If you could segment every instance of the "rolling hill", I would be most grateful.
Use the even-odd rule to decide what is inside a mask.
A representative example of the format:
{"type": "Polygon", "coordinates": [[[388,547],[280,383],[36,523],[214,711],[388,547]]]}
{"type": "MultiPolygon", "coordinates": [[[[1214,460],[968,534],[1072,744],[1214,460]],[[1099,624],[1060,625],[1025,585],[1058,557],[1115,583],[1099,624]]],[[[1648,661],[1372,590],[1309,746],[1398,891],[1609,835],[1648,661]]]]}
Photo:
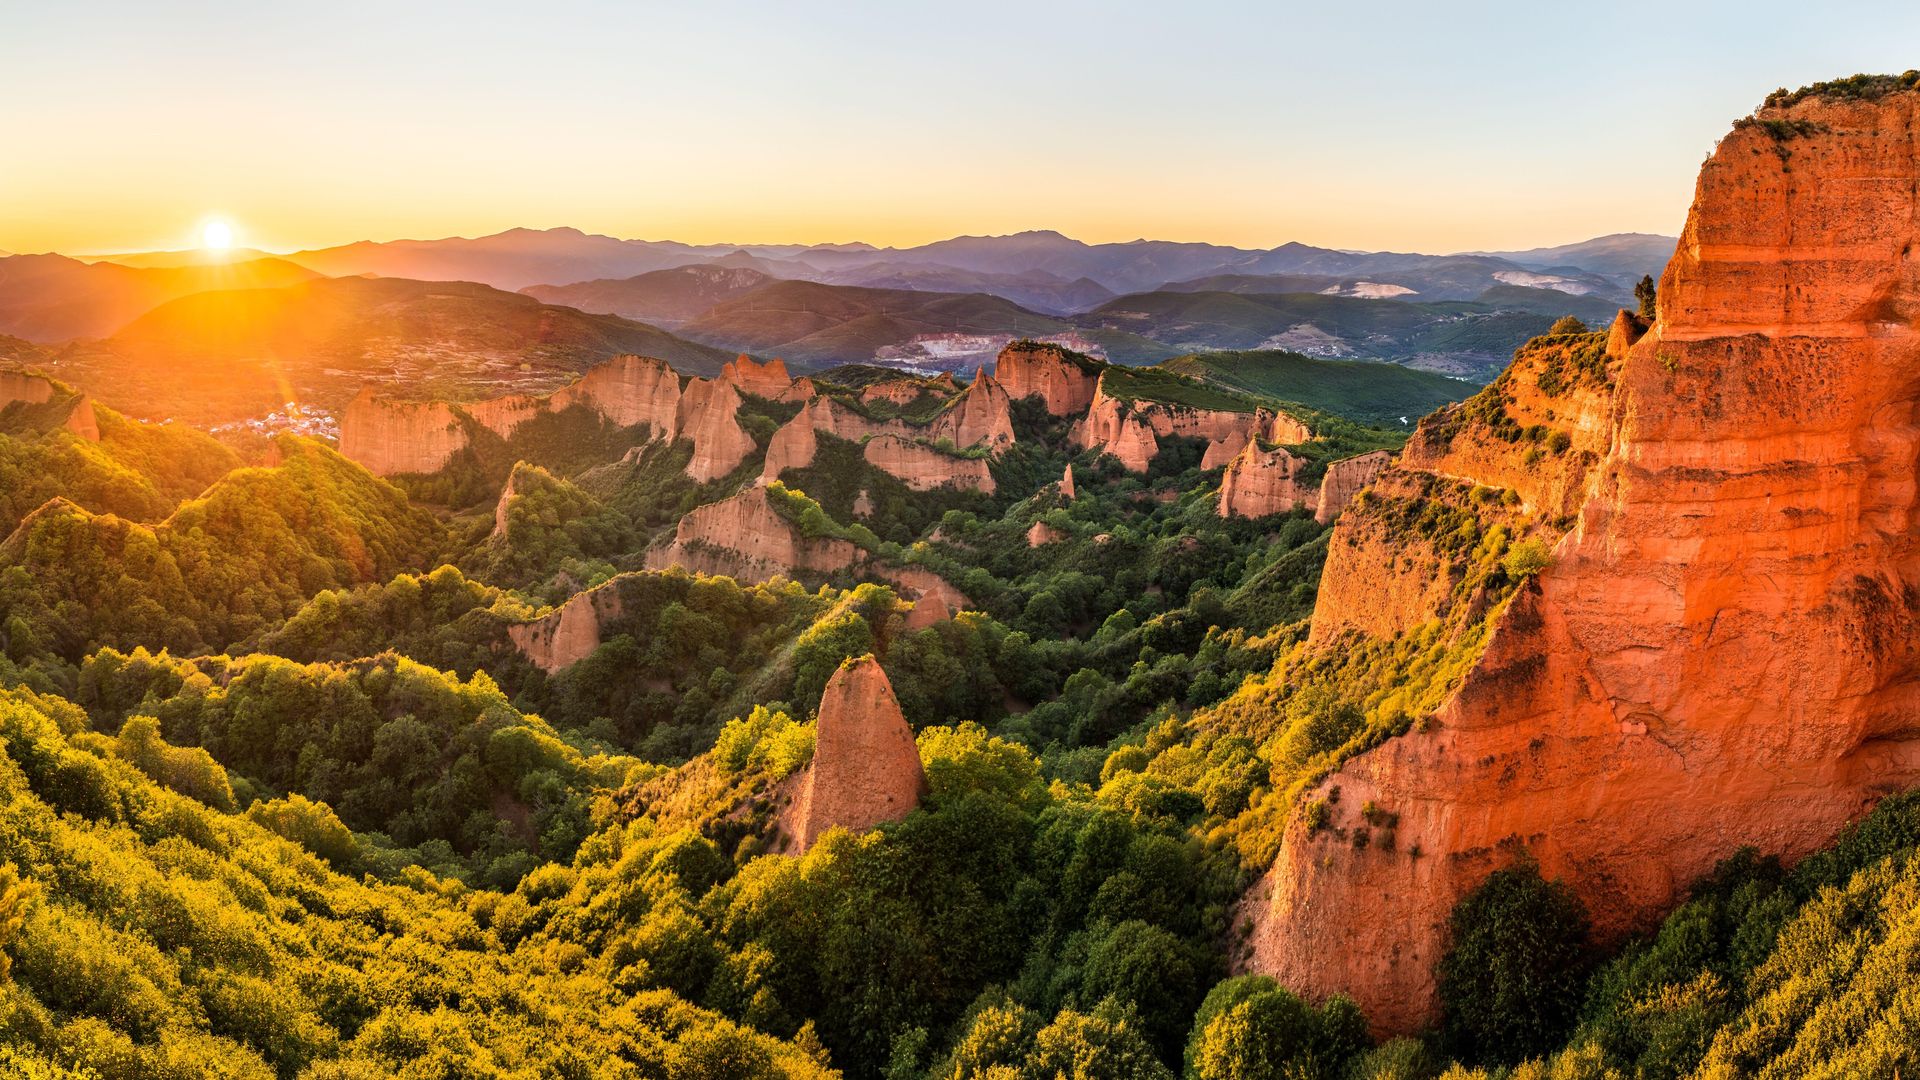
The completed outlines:
{"type": "Polygon", "coordinates": [[[1532,268],[1576,267],[1630,283],[1646,273],[1657,278],[1674,251],[1677,237],[1640,233],[1618,233],[1570,244],[1517,251],[1475,253],[1520,264],[1532,268]]]}
{"type": "Polygon", "coordinates": [[[1124,331],[1164,343],[1179,352],[1285,349],[1325,358],[1371,358],[1397,361],[1429,370],[1484,379],[1506,365],[1517,345],[1545,331],[1554,317],[1471,302],[1417,303],[1301,293],[1265,294],[1160,291],[1123,296],[1074,320],[1083,330],[1124,331]]]}
{"type": "Polygon", "coordinates": [[[774,283],[719,304],[680,329],[691,340],[813,364],[855,362],[881,358],[935,363],[956,356],[992,355],[1007,338],[1064,333],[1073,328],[1067,322],[1027,310],[1002,298],[983,294],[954,294],[828,285],[800,280],[774,283]],[[992,342],[958,340],[966,337],[993,338],[992,342]]]}
{"type": "Polygon", "coordinates": [[[1319,359],[1283,350],[1194,353],[1160,363],[1162,369],[1230,390],[1297,403],[1378,426],[1403,427],[1402,420],[1415,421],[1440,406],[1466,398],[1477,389],[1474,383],[1389,363],[1319,359]]]}
{"type": "Polygon", "coordinates": [[[318,280],[285,288],[200,293],[164,304],[102,343],[65,350],[57,365],[63,376],[133,416],[216,422],[247,417],[295,400],[325,406],[343,405],[365,382],[403,383],[408,394],[461,399],[551,390],[577,373],[620,352],[657,356],[690,373],[715,373],[731,354],[682,340],[657,327],[604,315],[591,315],[472,283],[347,278],[318,280]]]}
{"type": "Polygon", "coordinates": [[[682,266],[654,271],[622,279],[600,279],[567,285],[543,285],[527,287],[519,291],[542,302],[573,307],[586,312],[611,314],[674,328],[690,321],[717,305],[772,284],[777,279],[759,269],[745,266],[729,267],[716,264],[682,266]]]}
{"type": "Polygon", "coordinates": [[[217,289],[273,288],[315,279],[315,272],[284,260],[272,258],[223,263],[156,267],[131,267],[109,262],[89,263],[55,254],[0,257],[0,333],[43,343],[108,336],[158,305],[182,296],[217,289]]]}

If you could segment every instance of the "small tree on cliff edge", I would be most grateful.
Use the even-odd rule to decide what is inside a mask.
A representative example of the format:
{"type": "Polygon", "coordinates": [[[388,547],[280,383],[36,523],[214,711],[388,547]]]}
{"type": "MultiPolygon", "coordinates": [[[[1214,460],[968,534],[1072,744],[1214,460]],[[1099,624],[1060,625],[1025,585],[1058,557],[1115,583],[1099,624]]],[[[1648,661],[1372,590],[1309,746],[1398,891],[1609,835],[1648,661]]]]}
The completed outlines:
{"type": "Polygon", "coordinates": [[[1638,302],[1639,307],[1638,314],[1644,318],[1653,319],[1657,314],[1657,296],[1655,283],[1650,275],[1644,275],[1634,288],[1634,294],[1638,302]]]}
{"type": "Polygon", "coordinates": [[[1452,947],[1438,967],[1445,1033],[1455,1054],[1463,1059],[1492,1064],[1512,1064],[1549,1053],[1563,1042],[1576,1020],[1591,958],[1588,947],[1589,923],[1585,908],[1564,883],[1544,881],[1531,859],[1509,869],[1497,871],[1456,905],[1451,918],[1452,947]]]}

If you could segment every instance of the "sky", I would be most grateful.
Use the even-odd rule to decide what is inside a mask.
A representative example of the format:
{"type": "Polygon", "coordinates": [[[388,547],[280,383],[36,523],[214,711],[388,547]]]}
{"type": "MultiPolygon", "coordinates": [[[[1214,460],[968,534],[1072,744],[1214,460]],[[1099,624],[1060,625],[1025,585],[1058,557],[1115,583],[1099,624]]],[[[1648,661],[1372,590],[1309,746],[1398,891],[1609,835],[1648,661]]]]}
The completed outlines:
{"type": "Polygon", "coordinates": [[[1150,238],[1268,247],[1291,241],[1343,248],[1439,252],[1539,247],[1617,231],[1677,232],[1699,164],[1719,136],[1775,87],[1920,65],[1920,3],[1892,2],[1637,4],[1318,2],[720,2],[358,3],[0,3],[0,251],[90,254],[192,247],[208,219],[231,221],[237,243],[281,252],[368,239],[425,238],[566,225],[622,237],[709,243],[926,242],[951,236],[1052,228],[1092,243],[1150,238]]]}

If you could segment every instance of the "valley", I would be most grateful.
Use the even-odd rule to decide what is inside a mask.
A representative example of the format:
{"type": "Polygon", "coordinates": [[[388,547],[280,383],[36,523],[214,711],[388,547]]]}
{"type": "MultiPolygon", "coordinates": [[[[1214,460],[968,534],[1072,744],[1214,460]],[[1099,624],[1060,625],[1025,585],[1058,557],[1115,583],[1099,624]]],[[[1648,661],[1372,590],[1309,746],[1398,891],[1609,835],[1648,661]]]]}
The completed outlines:
{"type": "Polygon", "coordinates": [[[1920,655],[1911,645],[1920,597],[1920,72],[1780,89],[1726,129],[1701,168],[1680,236],[1622,232],[1555,247],[1431,254],[1169,242],[1088,243],[1040,230],[903,245],[685,243],[523,227],[470,239],[365,241],[287,252],[209,250],[0,256],[0,1075],[43,1080],[660,1078],[664,1080],[1573,1080],[1896,1077],[1920,1073],[1920,655]]]}

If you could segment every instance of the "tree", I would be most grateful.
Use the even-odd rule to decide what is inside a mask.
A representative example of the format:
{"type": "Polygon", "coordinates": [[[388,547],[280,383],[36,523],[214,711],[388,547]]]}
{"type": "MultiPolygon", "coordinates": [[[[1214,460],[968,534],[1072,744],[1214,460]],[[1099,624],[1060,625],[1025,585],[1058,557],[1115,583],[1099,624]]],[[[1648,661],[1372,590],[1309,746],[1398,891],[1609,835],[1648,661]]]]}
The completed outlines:
{"type": "Polygon", "coordinates": [[[1358,1008],[1345,997],[1334,997],[1317,1010],[1287,990],[1277,987],[1256,993],[1209,1018],[1190,1049],[1190,1062],[1198,1080],[1333,1080],[1343,1075],[1350,1061],[1369,1047],[1365,1021],[1358,1008]]]}
{"type": "Polygon", "coordinates": [[[1547,332],[1549,336],[1576,334],[1584,334],[1590,332],[1585,323],[1573,315],[1567,315],[1561,317],[1552,324],[1547,332]]]}
{"type": "Polygon", "coordinates": [[[1638,312],[1640,316],[1650,319],[1657,317],[1657,295],[1656,284],[1650,275],[1644,275],[1634,287],[1634,294],[1638,304],[1638,312]]]}
{"type": "Polygon", "coordinates": [[[11,863],[0,867],[0,979],[9,978],[12,960],[5,950],[18,938],[24,925],[29,906],[37,893],[37,886],[31,881],[22,880],[11,863]]]}
{"type": "Polygon", "coordinates": [[[1453,945],[1438,967],[1445,1033],[1461,1058],[1507,1065],[1547,1054],[1560,1045],[1572,1027],[1581,1002],[1590,958],[1588,947],[1589,922],[1585,908],[1564,883],[1544,881],[1530,859],[1514,867],[1494,872],[1453,909],[1450,926],[1453,945]]]}

